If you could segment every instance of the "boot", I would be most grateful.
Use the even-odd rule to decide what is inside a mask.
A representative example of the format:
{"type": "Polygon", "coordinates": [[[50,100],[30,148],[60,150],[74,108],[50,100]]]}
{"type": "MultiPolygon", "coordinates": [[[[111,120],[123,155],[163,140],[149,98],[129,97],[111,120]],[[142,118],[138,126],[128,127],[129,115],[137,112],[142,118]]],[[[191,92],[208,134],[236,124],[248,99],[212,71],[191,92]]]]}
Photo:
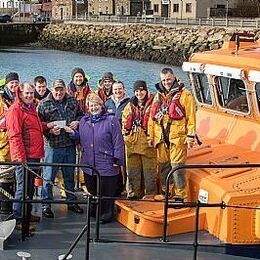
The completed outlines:
{"type": "Polygon", "coordinates": [[[145,200],[153,200],[156,195],[152,194],[147,194],[143,196],[142,199],[145,200]]]}
{"type": "MultiPolygon", "coordinates": [[[[158,194],[154,196],[154,200],[157,201],[164,201],[165,199],[165,192],[166,188],[164,185],[162,188],[162,194],[158,194]]],[[[174,184],[171,184],[169,187],[169,199],[172,199],[174,197],[175,193],[174,186],[175,188],[174,184]]]]}
{"type": "Polygon", "coordinates": [[[175,191],[175,196],[173,198],[175,202],[184,202],[188,196],[187,194],[187,190],[185,186],[184,188],[176,188],[175,191]]]}

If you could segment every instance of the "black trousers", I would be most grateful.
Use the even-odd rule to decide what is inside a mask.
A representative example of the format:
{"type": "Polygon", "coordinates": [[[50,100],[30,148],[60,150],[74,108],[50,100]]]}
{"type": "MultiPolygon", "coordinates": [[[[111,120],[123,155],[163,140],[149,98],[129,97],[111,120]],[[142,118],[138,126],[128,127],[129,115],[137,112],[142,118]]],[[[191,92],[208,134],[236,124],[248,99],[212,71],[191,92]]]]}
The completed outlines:
{"type": "MultiPolygon", "coordinates": [[[[116,197],[118,193],[119,174],[115,176],[101,176],[101,196],[116,197]]],[[[113,220],[114,216],[114,200],[103,199],[101,202],[101,215],[100,220],[107,222],[109,222],[113,220]]],[[[97,195],[96,185],[97,183],[97,177],[86,174],[84,174],[86,186],[89,192],[93,195],[97,195]]],[[[91,210],[91,214],[94,218],[96,209],[95,205],[92,205],[91,210]]]]}

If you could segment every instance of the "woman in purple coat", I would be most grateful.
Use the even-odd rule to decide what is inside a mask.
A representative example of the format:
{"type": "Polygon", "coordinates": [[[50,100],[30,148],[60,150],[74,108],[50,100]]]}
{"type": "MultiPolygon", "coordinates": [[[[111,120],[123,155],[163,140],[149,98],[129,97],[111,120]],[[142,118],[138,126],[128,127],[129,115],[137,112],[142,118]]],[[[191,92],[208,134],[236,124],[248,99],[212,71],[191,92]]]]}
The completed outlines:
{"type": "MultiPolygon", "coordinates": [[[[87,97],[87,104],[89,111],[80,121],[78,133],[72,131],[66,127],[66,130],[75,136],[79,136],[82,153],[81,163],[92,166],[97,169],[101,176],[101,195],[112,197],[116,196],[119,180],[120,166],[124,164],[124,143],[119,122],[114,115],[107,113],[103,106],[103,102],[99,96],[93,93],[87,97]]],[[[100,221],[103,223],[111,222],[113,220],[114,204],[114,200],[102,200],[101,207],[101,214],[100,221]]],[[[88,190],[92,195],[96,195],[96,176],[93,174],[91,169],[83,168],[86,186],[88,190]]],[[[94,214],[94,206],[92,209],[92,217],[94,214]]]]}

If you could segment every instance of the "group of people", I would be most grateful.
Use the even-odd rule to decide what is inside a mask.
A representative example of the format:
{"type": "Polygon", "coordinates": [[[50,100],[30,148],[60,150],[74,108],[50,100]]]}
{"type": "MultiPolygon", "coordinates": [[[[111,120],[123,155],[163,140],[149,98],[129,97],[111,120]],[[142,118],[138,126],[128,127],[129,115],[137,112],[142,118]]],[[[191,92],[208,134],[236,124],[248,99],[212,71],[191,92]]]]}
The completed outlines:
{"type": "MultiPolygon", "coordinates": [[[[74,68],[71,75],[71,81],[67,86],[62,79],[54,80],[52,87],[48,90],[46,79],[42,76],[37,76],[32,84],[28,82],[20,83],[18,74],[13,72],[6,75],[5,86],[1,86],[0,99],[0,161],[30,162],[65,163],[76,164],[76,151],[80,149],[81,164],[92,166],[82,168],[87,189],[93,195],[97,194],[96,185],[97,179],[91,167],[95,168],[101,176],[101,196],[117,197],[121,195],[122,188],[125,184],[127,198],[132,199],[148,198],[158,200],[165,200],[165,192],[166,178],[171,169],[185,163],[187,154],[187,148],[191,148],[195,141],[195,103],[191,93],[175,75],[171,68],[165,68],[161,70],[160,75],[161,80],[156,86],[157,93],[153,94],[148,90],[147,83],[142,80],[137,80],[133,85],[133,97],[128,97],[123,82],[115,80],[111,72],[105,73],[98,83],[98,91],[92,90],[88,83],[88,77],[82,68],[74,68]]],[[[42,204],[42,216],[53,219],[54,215],[50,202],[53,198],[52,182],[54,183],[59,166],[44,166],[42,172],[43,182],[41,198],[47,202],[42,204]]],[[[68,209],[76,213],[82,213],[83,209],[76,203],[76,197],[74,191],[74,167],[61,167],[68,204],[68,209]]],[[[177,170],[173,176],[171,194],[173,198],[182,200],[187,197],[187,182],[184,170],[177,170]]],[[[112,221],[114,216],[114,202],[110,200],[102,200],[100,222],[105,223],[112,221]]],[[[15,199],[21,199],[23,190],[23,166],[17,166],[15,172],[16,186],[15,199]]],[[[28,195],[32,200],[34,192],[34,174],[28,174],[28,195]]],[[[18,226],[21,219],[21,203],[13,203],[13,215],[17,220],[18,226]]],[[[30,214],[30,221],[39,221],[39,217],[30,214]]],[[[91,215],[95,217],[95,206],[91,207],[91,215]]]]}

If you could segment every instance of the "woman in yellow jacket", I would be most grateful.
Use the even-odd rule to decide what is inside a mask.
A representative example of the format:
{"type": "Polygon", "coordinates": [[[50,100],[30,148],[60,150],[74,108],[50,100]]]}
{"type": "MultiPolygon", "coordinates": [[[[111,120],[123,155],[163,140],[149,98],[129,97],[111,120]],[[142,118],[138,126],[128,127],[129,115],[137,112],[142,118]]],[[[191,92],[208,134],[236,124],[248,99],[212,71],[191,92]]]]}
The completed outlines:
{"type": "MultiPolygon", "coordinates": [[[[196,125],[195,124],[195,102],[191,92],[184,87],[184,84],[177,80],[171,68],[165,68],[160,72],[161,82],[156,85],[157,91],[151,109],[148,127],[149,140],[157,149],[157,157],[159,164],[159,173],[162,189],[162,193],[164,193],[165,189],[167,175],[174,167],[185,164],[187,155],[187,148],[191,148],[194,142],[196,125]]],[[[173,176],[174,192],[176,200],[182,200],[187,197],[187,182],[185,176],[185,171],[182,169],[175,171],[173,176]]],[[[156,196],[155,199],[164,199],[164,195],[160,196],[156,196]]]]}
{"type": "Polygon", "coordinates": [[[122,117],[122,128],[126,149],[126,162],[127,180],[126,189],[128,198],[136,199],[140,198],[144,195],[148,196],[156,194],[157,189],[156,186],[156,171],[157,167],[156,158],[156,149],[149,146],[147,134],[147,127],[150,111],[150,107],[152,102],[153,96],[149,94],[146,83],[147,82],[139,80],[134,83],[133,91],[134,89],[134,97],[132,97],[127,105],[124,109],[122,117]],[[142,186],[142,175],[144,181],[142,186]]]}

